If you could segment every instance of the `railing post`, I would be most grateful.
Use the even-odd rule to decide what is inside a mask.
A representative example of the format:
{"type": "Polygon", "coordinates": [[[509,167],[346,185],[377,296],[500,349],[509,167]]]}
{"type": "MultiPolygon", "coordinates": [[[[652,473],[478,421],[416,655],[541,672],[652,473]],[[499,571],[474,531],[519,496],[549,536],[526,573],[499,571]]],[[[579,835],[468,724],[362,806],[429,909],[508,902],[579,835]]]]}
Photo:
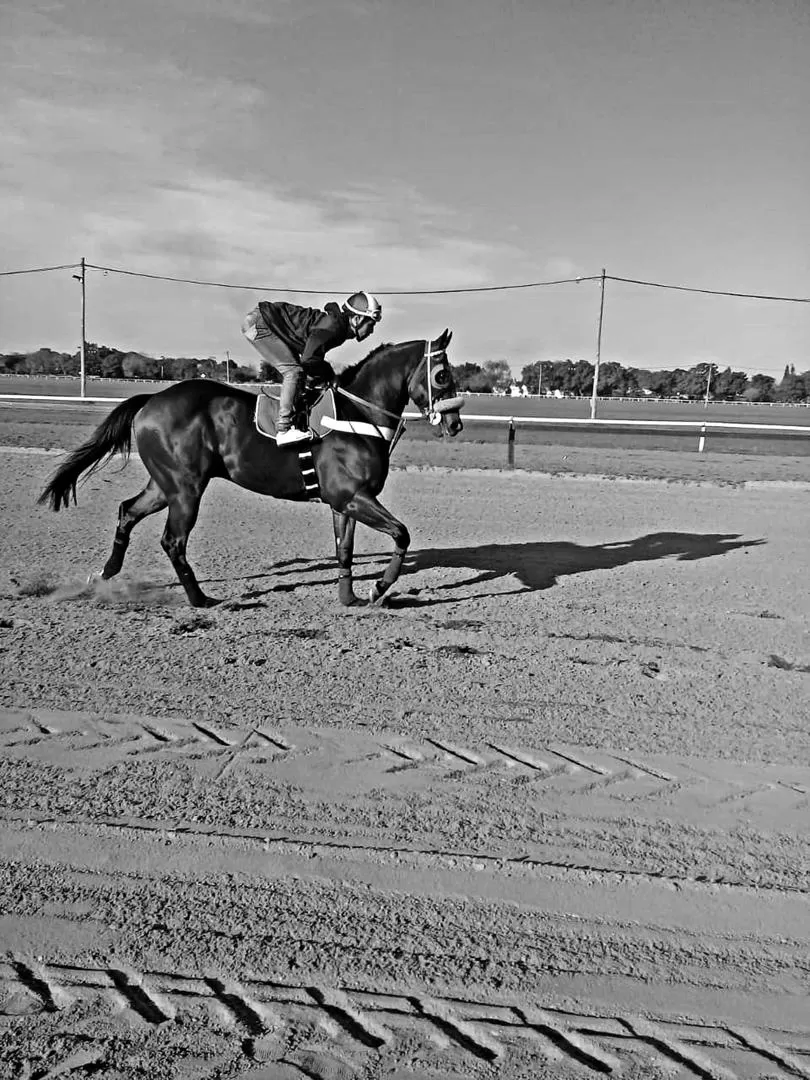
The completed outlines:
{"type": "Polygon", "coordinates": [[[509,468],[514,468],[515,450],[515,429],[514,419],[509,417],[508,436],[507,463],[509,468]]]}

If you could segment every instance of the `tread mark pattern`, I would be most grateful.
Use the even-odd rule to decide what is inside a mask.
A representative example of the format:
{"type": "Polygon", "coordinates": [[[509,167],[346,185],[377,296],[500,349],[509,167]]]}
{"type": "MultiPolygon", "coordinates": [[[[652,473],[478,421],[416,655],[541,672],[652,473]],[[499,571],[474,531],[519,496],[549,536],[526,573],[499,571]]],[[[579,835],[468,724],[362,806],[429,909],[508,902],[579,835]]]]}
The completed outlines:
{"type": "Polygon", "coordinates": [[[465,780],[470,783],[495,769],[525,770],[526,779],[557,798],[591,796],[603,807],[629,803],[647,807],[678,805],[692,810],[714,808],[728,817],[745,810],[752,825],[759,808],[774,807],[792,819],[806,810],[810,786],[810,767],[790,764],[774,765],[653,756],[649,760],[595,748],[550,746],[525,748],[489,741],[477,746],[463,746],[443,738],[427,736],[420,742],[394,736],[376,738],[365,733],[303,727],[280,731],[264,726],[222,729],[200,721],[131,716],[112,717],[47,710],[0,710],[0,748],[32,760],[48,756],[50,743],[58,744],[60,763],[73,753],[82,760],[80,767],[92,767],[98,754],[105,765],[117,756],[170,755],[201,767],[214,762],[216,778],[235,767],[280,767],[303,756],[334,769],[372,774],[376,786],[381,772],[426,777],[430,783],[465,780]]]}
{"type": "MultiPolygon", "coordinates": [[[[424,1038],[438,1035],[461,1052],[486,1063],[503,1063],[516,1039],[530,1038],[548,1060],[575,1064],[593,1075],[621,1075],[626,1055],[649,1065],[651,1057],[660,1067],[683,1066],[691,1074],[711,1080],[728,1080],[757,1076],[810,1078],[810,1042],[788,1032],[759,1033],[746,1028],[725,1027],[704,1021],[571,1012],[545,1005],[491,1003],[344,988],[293,985],[253,978],[238,981],[212,976],[198,977],[182,973],[36,963],[22,956],[0,963],[0,987],[7,995],[26,990],[36,1001],[36,1011],[65,1012],[79,999],[125,1004],[149,1025],[160,1026],[195,1008],[196,1003],[226,1012],[235,1028],[256,1039],[308,1015],[321,1018],[324,1031],[332,1020],[337,1037],[346,1040],[358,1051],[395,1052],[398,1032],[418,1033],[424,1038]],[[734,1054],[744,1067],[739,1073],[713,1057],[711,1051],[734,1054]]],[[[3,1022],[13,1021],[16,1015],[6,1014],[3,1022]]]]}

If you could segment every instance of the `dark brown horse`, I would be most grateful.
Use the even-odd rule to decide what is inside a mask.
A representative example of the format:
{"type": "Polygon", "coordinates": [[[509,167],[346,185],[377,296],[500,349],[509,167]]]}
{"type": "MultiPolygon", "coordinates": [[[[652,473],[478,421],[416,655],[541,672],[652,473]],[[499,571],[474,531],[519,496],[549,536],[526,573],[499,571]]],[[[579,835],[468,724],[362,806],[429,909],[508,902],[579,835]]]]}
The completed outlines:
{"type": "MultiPolygon", "coordinates": [[[[187,540],[197,520],[200,501],[211,478],[220,477],[259,494],[300,501],[310,497],[298,456],[301,444],[279,448],[274,440],[258,433],[254,421],[256,394],[210,380],[190,380],[154,394],[139,394],[117,405],[88,441],[67,456],[38,499],[56,511],[75,500],[79,476],[100,467],[115,453],[129,454],[134,433],[138,451],[151,479],[140,493],[121,503],[113,548],[100,576],[107,580],[120,572],[133,527],[145,517],[168,507],[168,518],[161,542],[192,605],[203,608],[218,602],[204,594],[186,557],[187,540]]],[[[391,437],[401,431],[402,415],[410,398],[440,434],[456,435],[462,428],[452,374],[446,352],[452,334],[447,329],[435,340],[383,345],[338,376],[335,394],[337,417],[355,431],[335,429],[308,445],[321,497],[332,509],[339,578],[339,600],[346,605],[378,602],[397,579],[410,542],[409,530],[377,500],[388,475],[391,437]],[[373,584],[368,601],[356,597],[351,580],[356,522],[392,536],[395,550],[381,578],[373,584]]]]}

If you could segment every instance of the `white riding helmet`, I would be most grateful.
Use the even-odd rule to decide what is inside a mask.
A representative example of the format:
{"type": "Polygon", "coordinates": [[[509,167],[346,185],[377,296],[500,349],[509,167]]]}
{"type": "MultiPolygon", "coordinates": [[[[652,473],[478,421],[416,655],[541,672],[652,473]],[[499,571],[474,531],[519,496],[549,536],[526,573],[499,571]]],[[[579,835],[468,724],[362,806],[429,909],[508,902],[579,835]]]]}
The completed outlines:
{"type": "Polygon", "coordinates": [[[360,291],[351,295],[342,305],[343,309],[353,315],[369,318],[376,323],[380,322],[382,315],[382,307],[378,299],[371,293],[364,291],[360,291]]]}

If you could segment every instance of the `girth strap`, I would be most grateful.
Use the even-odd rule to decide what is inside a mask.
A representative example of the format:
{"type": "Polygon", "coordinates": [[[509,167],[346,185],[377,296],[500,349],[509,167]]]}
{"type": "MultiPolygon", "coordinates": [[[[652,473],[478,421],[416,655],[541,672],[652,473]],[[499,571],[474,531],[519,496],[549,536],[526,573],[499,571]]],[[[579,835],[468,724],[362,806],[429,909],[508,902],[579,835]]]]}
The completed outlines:
{"type": "Polygon", "coordinates": [[[314,465],[314,461],[312,455],[311,447],[307,446],[299,451],[298,455],[300,468],[306,496],[309,501],[321,501],[321,493],[314,465]]]}

